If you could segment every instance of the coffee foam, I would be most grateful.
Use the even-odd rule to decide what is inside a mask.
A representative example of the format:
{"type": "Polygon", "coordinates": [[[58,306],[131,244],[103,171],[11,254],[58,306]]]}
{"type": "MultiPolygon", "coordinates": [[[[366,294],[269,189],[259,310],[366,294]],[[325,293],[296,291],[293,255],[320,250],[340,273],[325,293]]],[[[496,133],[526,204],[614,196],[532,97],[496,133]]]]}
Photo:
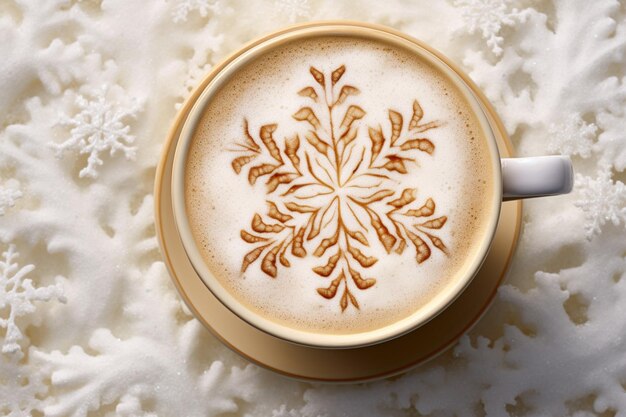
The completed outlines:
{"type": "MultiPolygon", "coordinates": [[[[243,67],[221,87],[204,110],[190,146],[185,177],[186,208],[193,236],[209,269],[225,289],[250,309],[277,323],[302,330],[321,333],[355,333],[377,329],[393,323],[414,313],[455,282],[475,256],[480,244],[486,237],[494,189],[489,149],[478,120],[452,82],[421,58],[407,51],[374,41],[338,37],[310,39],[280,46],[243,67]],[[242,273],[242,261],[247,253],[265,243],[247,244],[240,235],[242,229],[256,236],[270,236],[250,230],[255,212],[268,224],[280,224],[267,216],[267,199],[275,201],[280,211],[293,216],[295,223],[306,221],[306,214],[286,210],[282,195],[292,184],[283,184],[268,196],[266,183],[271,174],[259,178],[253,186],[248,181],[249,168],[261,163],[276,164],[258,136],[262,125],[278,124],[271,137],[284,150],[284,139],[298,133],[300,140],[300,167],[306,163],[302,150],[308,145],[304,135],[312,128],[306,121],[297,121],[291,116],[304,107],[314,107],[310,97],[297,95],[306,86],[320,88],[309,70],[312,65],[330,79],[332,70],[345,65],[345,72],[338,83],[356,86],[361,94],[348,97],[343,108],[332,115],[337,125],[347,106],[355,103],[367,112],[354,126],[359,126],[356,144],[365,144],[365,158],[372,154],[367,127],[381,128],[387,143],[392,135],[388,108],[404,115],[403,135],[413,112],[413,103],[417,98],[424,114],[421,124],[440,120],[441,126],[410,137],[428,138],[436,147],[432,155],[417,151],[409,153],[418,163],[406,163],[407,174],[382,170],[399,182],[391,183],[394,196],[372,204],[389,231],[395,235],[394,227],[383,215],[392,208],[387,202],[399,198],[403,189],[416,189],[416,200],[406,208],[419,209],[429,197],[436,203],[433,216],[417,218],[398,215],[411,230],[414,224],[446,216],[448,221],[439,229],[424,229],[439,237],[448,250],[446,255],[422,234],[431,251],[430,257],[418,265],[415,247],[409,240],[403,254],[387,253],[367,215],[361,212],[362,228],[346,214],[348,228],[362,232],[370,246],[354,243],[364,254],[379,259],[374,265],[365,268],[349,255],[350,264],[364,279],[375,278],[376,284],[360,291],[348,275],[346,281],[360,308],[354,308],[348,297],[348,307],[342,312],[342,281],[334,298],[327,299],[318,294],[318,288],[328,288],[340,271],[339,265],[328,278],[315,273],[312,269],[325,265],[337,248],[331,247],[320,257],[314,256],[315,248],[332,233],[333,221],[313,240],[304,244],[308,254],[301,259],[287,251],[290,268],[276,262],[277,271],[275,279],[261,271],[260,265],[267,250],[242,273]],[[239,176],[231,166],[232,161],[246,152],[234,152],[237,143],[245,144],[244,119],[248,124],[248,130],[264,154],[243,167],[239,176]]],[[[319,200],[301,200],[301,204],[317,206],[331,197],[321,196],[319,200]]],[[[359,196],[365,196],[384,187],[359,190],[359,196]]],[[[356,184],[373,186],[378,182],[369,180],[356,184]]],[[[320,114],[320,124],[328,124],[328,117],[320,114]]],[[[340,237],[338,245],[345,248],[345,241],[340,237]]]]}

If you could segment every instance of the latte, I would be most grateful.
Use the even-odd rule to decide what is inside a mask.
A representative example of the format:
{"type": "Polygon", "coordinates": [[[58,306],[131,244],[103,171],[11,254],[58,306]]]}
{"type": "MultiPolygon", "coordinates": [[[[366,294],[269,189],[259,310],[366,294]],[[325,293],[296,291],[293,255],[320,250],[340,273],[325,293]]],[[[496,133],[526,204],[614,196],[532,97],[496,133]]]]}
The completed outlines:
{"type": "Polygon", "coordinates": [[[428,61],[412,52],[377,41],[348,37],[320,37],[279,45],[243,65],[231,78],[222,83],[204,109],[192,137],[185,168],[184,191],[187,216],[195,242],[208,268],[227,292],[253,312],[284,326],[315,333],[348,334],[375,330],[397,322],[424,308],[447,288],[463,277],[478,255],[478,243],[488,239],[495,190],[491,151],[481,125],[458,87],[428,61]]]}

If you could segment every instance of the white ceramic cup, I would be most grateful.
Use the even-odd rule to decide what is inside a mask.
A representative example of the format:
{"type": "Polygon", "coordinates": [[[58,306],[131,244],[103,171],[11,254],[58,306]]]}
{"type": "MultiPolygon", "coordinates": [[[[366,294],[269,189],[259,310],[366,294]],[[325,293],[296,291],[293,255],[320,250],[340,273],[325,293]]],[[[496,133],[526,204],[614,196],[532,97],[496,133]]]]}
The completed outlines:
{"type": "Polygon", "coordinates": [[[573,185],[572,164],[567,156],[548,156],[500,159],[493,131],[497,129],[486,117],[480,100],[467,85],[468,77],[462,73],[442,55],[426,45],[388,28],[368,24],[344,22],[340,23],[330,22],[322,25],[307,26],[287,32],[279,32],[250,48],[216,73],[197,100],[184,123],[174,156],[172,180],[173,209],[176,223],[184,248],[194,268],[211,291],[222,303],[243,320],[265,332],[291,342],[322,348],[351,348],[379,343],[406,333],[424,324],[442,311],[460,295],[478,271],[487,254],[496,230],[502,201],[514,199],[556,195],[570,192],[573,185]],[[354,36],[386,42],[412,51],[420,55],[449,77],[463,93],[482,126],[492,155],[492,165],[495,192],[492,197],[487,239],[478,243],[477,255],[459,275],[458,279],[416,312],[392,324],[376,330],[353,334],[323,334],[303,331],[279,324],[263,317],[244,306],[221,285],[206,265],[194,240],[187,217],[185,201],[185,169],[188,151],[195,128],[205,108],[221,84],[242,66],[268,51],[285,43],[312,37],[329,35],[338,36],[354,36]]]}

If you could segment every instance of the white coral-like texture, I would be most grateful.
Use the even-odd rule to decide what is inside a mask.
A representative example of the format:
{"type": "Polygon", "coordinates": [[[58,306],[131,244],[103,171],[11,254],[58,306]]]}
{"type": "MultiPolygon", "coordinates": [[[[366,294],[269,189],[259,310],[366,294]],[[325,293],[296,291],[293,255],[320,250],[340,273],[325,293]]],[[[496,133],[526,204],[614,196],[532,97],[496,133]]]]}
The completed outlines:
{"type": "Polygon", "coordinates": [[[59,282],[53,285],[36,287],[28,276],[36,267],[31,264],[20,267],[16,260],[19,256],[14,245],[10,245],[2,254],[0,260],[0,311],[8,311],[7,315],[0,315],[0,327],[6,330],[2,343],[2,353],[9,354],[22,354],[20,343],[24,335],[17,322],[19,318],[34,312],[37,307],[36,302],[41,301],[49,301],[54,298],[62,302],[66,302],[63,293],[63,288],[59,282]]]}

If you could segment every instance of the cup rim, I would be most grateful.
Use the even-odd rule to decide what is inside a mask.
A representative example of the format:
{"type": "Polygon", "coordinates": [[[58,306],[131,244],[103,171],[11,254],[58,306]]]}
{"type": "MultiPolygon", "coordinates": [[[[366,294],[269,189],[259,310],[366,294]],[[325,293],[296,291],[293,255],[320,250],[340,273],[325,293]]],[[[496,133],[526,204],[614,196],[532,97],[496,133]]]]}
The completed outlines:
{"type": "Polygon", "coordinates": [[[424,43],[407,35],[384,26],[352,21],[329,21],[302,24],[278,31],[264,37],[262,41],[254,41],[224,60],[225,65],[218,65],[219,70],[210,74],[208,82],[194,103],[184,121],[174,155],[172,170],[172,203],[175,223],[184,249],[192,265],[204,283],[222,304],[249,324],[269,334],[292,343],[321,348],[353,348],[376,344],[398,337],[419,327],[437,316],[461,294],[477,273],[489,250],[497,227],[502,201],[502,194],[500,157],[493,129],[483,110],[481,103],[467,83],[468,77],[443,55],[424,43]],[[487,140],[490,151],[493,176],[492,214],[486,227],[486,233],[474,258],[458,273],[459,277],[417,311],[391,324],[377,329],[359,333],[339,334],[320,333],[298,330],[263,317],[251,310],[227,291],[210,271],[198,249],[189,224],[184,198],[186,161],[193,134],[206,106],[219,88],[239,67],[272,49],[295,40],[323,36],[347,36],[386,42],[420,55],[448,77],[465,98],[477,118],[487,140]]]}

